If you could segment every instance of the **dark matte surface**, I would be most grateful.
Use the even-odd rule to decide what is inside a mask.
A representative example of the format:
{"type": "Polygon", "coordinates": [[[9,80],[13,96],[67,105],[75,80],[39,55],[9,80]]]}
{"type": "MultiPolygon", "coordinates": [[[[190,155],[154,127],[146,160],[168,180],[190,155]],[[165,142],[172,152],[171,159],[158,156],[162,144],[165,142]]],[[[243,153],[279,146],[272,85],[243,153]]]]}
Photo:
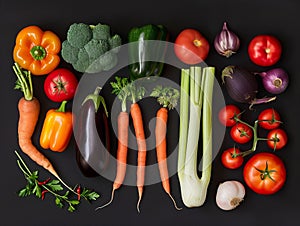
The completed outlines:
{"type": "MultiPolygon", "coordinates": [[[[1,109],[1,190],[1,225],[298,225],[299,201],[298,189],[300,153],[298,149],[299,108],[300,80],[298,72],[300,31],[299,26],[299,2],[295,0],[277,1],[222,1],[218,0],[204,1],[193,1],[187,0],[180,3],[153,0],[148,2],[136,1],[79,1],[53,1],[0,1],[1,28],[0,43],[1,109]],[[237,179],[242,181],[242,170],[232,171],[224,169],[220,163],[220,154],[213,163],[213,172],[205,205],[199,208],[175,210],[169,198],[163,191],[159,183],[145,188],[140,215],[136,210],[137,192],[136,187],[124,186],[116,193],[114,202],[107,208],[95,213],[94,208],[106,202],[110,198],[111,182],[101,177],[91,179],[83,177],[76,164],[72,141],[69,149],[60,154],[45,151],[46,155],[51,159],[62,176],[71,184],[79,183],[87,187],[96,189],[103,197],[90,205],[84,201],[75,213],[69,213],[56,207],[49,195],[44,202],[34,197],[19,198],[16,193],[26,183],[17,166],[14,150],[19,148],[17,144],[17,102],[22,93],[13,90],[15,79],[12,69],[12,51],[17,31],[28,25],[35,24],[54,31],[63,39],[70,24],[74,22],[94,23],[99,22],[110,24],[114,32],[119,33],[125,42],[127,34],[131,26],[137,26],[149,23],[163,24],[169,29],[172,42],[181,30],[188,27],[196,28],[204,34],[212,45],[215,36],[220,30],[224,21],[228,22],[230,28],[239,34],[241,41],[241,47],[238,54],[229,59],[217,55],[213,47],[205,63],[216,66],[218,77],[223,67],[232,64],[238,64],[255,71],[264,69],[251,63],[247,55],[247,44],[253,36],[263,33],[275,34],[283,42],[283,56],[276,66],[285,68],[290,75],[291,82],[287,91],[279,96],[272,104],[258,106],[256,112],[246,112],[245,117],[250,120],[254,119],[259,111],[269,106],[273,106],[281,113],[285,128],[289,136],[289,143],[285,149],[277,153],[285,162],[287,169],[287,182],[281,191],[271,196],[258,195],[247,189],[244,203],[234,211],[226,212],[219,209],[215,203],[215,192],[219,183],[228,179],[237,179]]],[[[41,115],[34,139],[37,145],[42,120],[48,108],[58,106],[46,99],[42,89],[43,77],[34,77],[35,94],[42,103],[41,115]]],[[[179,205],[183,206],[180,197],[178,180],[176,175],[171,178],[172,192],[179,205]]],[[[49,176],[44,170],[25,158],[30,168],[40,170],[40,175],[45,178],[49,176]]],[[[226,135],[222,149],[233,145],[226,135]]],[[[179,81],[179,71],[175,71],[172,75],[175,81],[179,81]]],[[[171,131],[169,136],[177,138],[177,129],[171,131]]],[[[258,151],[266,150],[265,144],[259,143],[258,151]]],[[[177,116],[173,115],[174,125],[178,125],[177,116]]],[[[141,109],[149,109],[145,100],[141,109]]],[[[227,103],[233,102],[225,93],[227,103]]],[[[239,105],[245,110],[247,105],[239,105]]],[[[109,101],[113,98],[108,96],[109,101]]]]}

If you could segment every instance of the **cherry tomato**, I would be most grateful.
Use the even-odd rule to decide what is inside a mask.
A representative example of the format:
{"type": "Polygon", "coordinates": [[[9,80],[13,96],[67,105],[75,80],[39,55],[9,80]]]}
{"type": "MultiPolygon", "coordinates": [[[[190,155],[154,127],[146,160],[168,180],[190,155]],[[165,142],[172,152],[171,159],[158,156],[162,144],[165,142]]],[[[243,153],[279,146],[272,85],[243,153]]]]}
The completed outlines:
{"type": "Polygon", "coordinates": [[[194,65],[192,64],[197,64],[203,61],[207,58],[208,54],[210,48],[209,43],[205,37],[198,31],[194,29],[185,29],[180,32],[175,41],[175,43],[174,50],[177,57],[184,63],[194,65]]]}
{"type": "Polygon", "coordinates": [[[234,120],[234,116],[238,116],[236,117],[240,118],[240,110],[237,106],[233,105],[226,105],[226,106],[222,108],[219,112],[218,116],[221,123],[222,124],[227,127],[230,127],[236,124],[236,121],[234,120]]]}
{"type": "Polygon", "coordinates": [[[282,129],[278,128],[270,131],[267,136],[267,145],[274,150],[278,150],[283,148],[287,143],[288,138],[286,132],[282,129]]]}
{"type": "Polygon", "coordinates": [[[284,184],[286,180],[286,171],[285,166],[282,160],[276,155],[271,153],[262,152],[256,154],[250,158],[247,162],[244,167],[243,174],[244,179],[249,188],[255,192],[259,194],[263,194],[265,195],[269,194],[273,194],[280,190],[284,184]]]}
{"type": "Polygon", "coordinates": [[[278,112],[272,108],[269,108],[264,110],[259,114],[258,118],[260,126],[265,129],[270,130],[277,128],[278,128],[281,122],[280,121],[280,116],[278,112]]]}
{"type": "Polygon", "coordinates": [[[61,102],[65,100],[70,100],[74,97],[78,83],[78,81],[76,77],[70,70],[63,68],[58,68],[51,72],[46,78],[44,82],[44,91],[47,97],[51,100],[55,102],[61,102]]]}
{"type": "Polygon", "coordinates": [[[231,136],[234,141],[241,144],[244,144],[248,142],[252,139],[253,135],[253,132],[251,128],[247,125],[243,123],[237,123],[231,128],[230,133],[231,136]]]}
{"type": "Polygon", "coordinates": [[[242,152],[237,148],[233,147],[234,148],[230,148],[224,151],[221,156],[221,161],[223,165],[227,168],[232,169],[236,169],[240,167],[243,163],[244,159],[241,155],[238,155],[242,152]]]}
{"type": "Polygon", "coordinates": [[[275,37],[271,35],[258,35],[251,40],[248,46],[248,54],[252,62],[260,66],[270,66],[275,64],[280,59],[282,51],[282,47],[280,41],[275,37]]]}

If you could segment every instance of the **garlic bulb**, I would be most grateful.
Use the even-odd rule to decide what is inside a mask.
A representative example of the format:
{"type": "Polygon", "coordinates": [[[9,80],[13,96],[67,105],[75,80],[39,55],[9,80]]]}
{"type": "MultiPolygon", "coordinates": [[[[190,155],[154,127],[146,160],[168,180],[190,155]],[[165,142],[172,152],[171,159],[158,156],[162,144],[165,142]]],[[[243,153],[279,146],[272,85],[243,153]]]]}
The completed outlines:
{"type": "Polygon", "coordinates": [[[230,180],[232,181],[227,181],[220,184],[217,190],[216,198],[216,202],[218,207],[224,210],[231,210],[237,207],[244,198],[245,194],[245,189],[243,184],[238,181],[230,180]]]}

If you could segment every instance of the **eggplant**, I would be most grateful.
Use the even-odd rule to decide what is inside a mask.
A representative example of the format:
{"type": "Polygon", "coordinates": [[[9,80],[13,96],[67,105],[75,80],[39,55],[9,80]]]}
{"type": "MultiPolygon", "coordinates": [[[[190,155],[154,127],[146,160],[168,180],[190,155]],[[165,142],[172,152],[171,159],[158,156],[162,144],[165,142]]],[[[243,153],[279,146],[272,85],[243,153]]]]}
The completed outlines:
{"type": "Polygon", "coordinates": [[[96,177],[107,168],[109,162],[110,148],[110,132],[108,119],[108,115],[104,98],[99,95],[101,88],[97,87],[94,93],[87,96],[83,102],[79,110],[78,115],[76,118],[75,127],[75,137],[76,161],[79,168],[85,177],[96,177]]]}

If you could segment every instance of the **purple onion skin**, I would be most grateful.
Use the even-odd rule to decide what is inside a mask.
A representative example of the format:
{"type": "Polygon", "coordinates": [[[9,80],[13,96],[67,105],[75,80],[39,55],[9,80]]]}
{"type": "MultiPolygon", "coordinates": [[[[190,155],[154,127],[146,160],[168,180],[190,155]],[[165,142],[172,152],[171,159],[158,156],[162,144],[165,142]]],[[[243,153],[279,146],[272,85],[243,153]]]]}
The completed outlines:
{"type": "Polygon", "coordinates": [[[219,54],[228,58],[229,57],[233,54],[236,53],[240,46],[240,42],[239,38],[236,34],[229,30],[228,30],[226,22],[224,22],[222,30],[215,38],[214,41],[214,46],[216,50],[219,54]]]}
{"type": "Polygon", "coordinates": [[[235,101],[241,103],[246,103],[250,104],[250,108],[255,104],[267,103],[276,99],[276,97],[270,97],[260,98],[260,99],[256,97],[258,92],[258,84],[255,75],[244,69],[236,66],[228,66],[223,69],[222,74],[222,80],[230,97],[235,101]]]}
{"type": "Polygon", "coordinates": [[[265,89],[270,93],[275,94],[279,94],[285,91],[289,83],[289,78],[288,74],[282,69],[280,68],[275,68],[265,72],[258,73],[262,78],[262,82],[265,89]]]}

